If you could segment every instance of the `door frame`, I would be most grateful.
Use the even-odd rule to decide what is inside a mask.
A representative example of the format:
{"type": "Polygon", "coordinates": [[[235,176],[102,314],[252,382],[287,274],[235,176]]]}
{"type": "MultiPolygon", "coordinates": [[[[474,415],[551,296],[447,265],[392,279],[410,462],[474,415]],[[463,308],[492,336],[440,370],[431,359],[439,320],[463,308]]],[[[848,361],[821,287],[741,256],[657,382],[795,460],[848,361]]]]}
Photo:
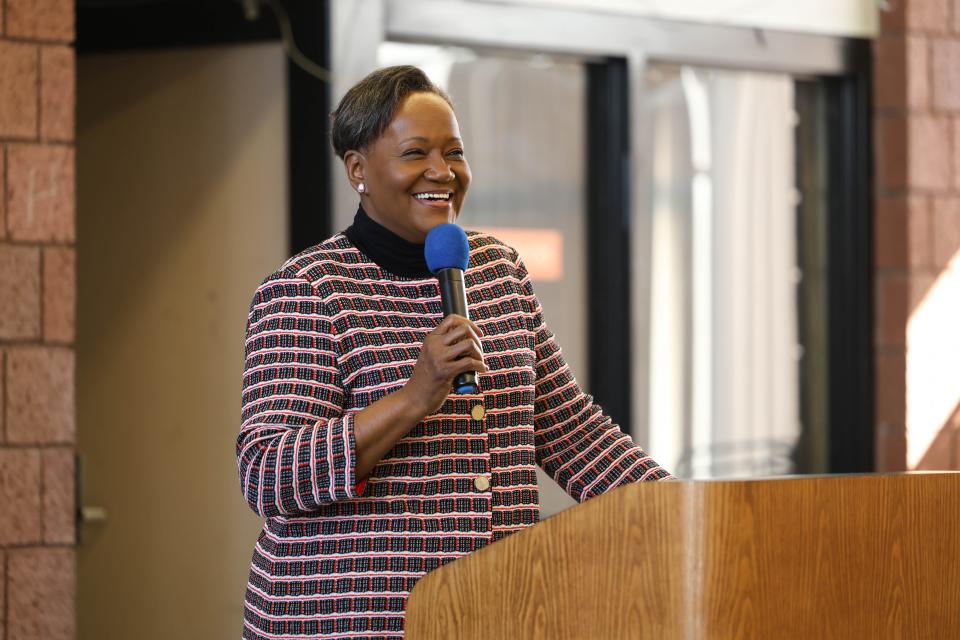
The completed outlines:
{"type": "MultiPolygon", "coordinates": [[[[624,72],[625,96],[607,96],[626,111],[620,134],[628,136],[627,152],[619,155],[619,167],[607,167],[627,181],[621,201],[592,200],[590,208],[620,206],[629,216],[608,215],[590,222],[604,226],[588,243],[590,254],[591,309],[605,307],[605,320],[592,316],[588,330],[592,391],[602,405],[609,408],[624,429],[641,441],[647,439],[648,373],[645,367],[610,366],[609,362],[624,361],[624,338],[634,327],[634,357],[648,362],[649,309],[630,318],[631,305],[624,292],[650,290],[650,246],[623,247],[623,240],[606,257],[597,253],[611,249],[611,239],[637,225],[635,237],[650,238],[651,215],[644,205],[651,188],[648,156],[643,153],[653,135],[640,110],[630,106],[641,103],[648,60],[770,72],[835,79],[837,83],[861,86],[869,71],[851,61],[863,48],[863,41],[826,35],[793,33],[745,27],[681,22],[592,10],[588,7],[531,5],[520,2],[471,0],[330,0],[332,87],[334,100],[376,66],[377,46],[384,41],[461,46],[482,50],[504,50],[579,57],[590,65],[595,79],[606,78],[607,88],[616,91],[608,65],[620,65],[624,72]],[[612,271],[624,279],[612,289],[597,285],[612,271]],[[615,294],[616,313],[609,313],[610,295],[615,294]],[[631,269],[630,251],[637,252],[631,269]],[[631,374],[643,378],[631,381],[631,374]]],[[[830,401],[835,407],[852,402],[849,393],[857,393],[855,414],[835,410],[830,413],[858,423],[856,443],[834,438],[831,444],[831,470],[842,471],[852,467],[843,461],[857,459],[856,467],[863,471],[863,450],[872,448],[873,417],[865,407],[872,406],[872,369],[868,366],[856,370],[857,378],[830,401]]],[[[830,328],[835,342],[843,343],[853,336],[872,335],[872,307],[861,295],[855,323],[834,321],[830,328]]],[[[352,214],[355,197],[344,180],[332,178],[334,227],[345,213],[352,214]]],[[[831,276],[847,289],[851,280],[868,292],[870,273],[859,264],[838,266],[847,271],[831,276]]],[[[869,167],[858,166],[858,213],[852,222],[862,228],[872,215],[861,192],[869,187],[869,167]]],[[[844,137],[846,145],[863,143],[863,130],[844,137]]],[[[847,221],[842,238],[856,242],[847,221]]],[[[848,431],[851,425],[832,424],[831,432],[848,431]]],[[[587,142],[595,151],[604,141],[587,142]]],[[[590,134],[604,130],[587,124],[590,134]]],[[[588,184],[588,191],[599,192],[600,186],[588,184]]],[[[855,161],[868,165],[869,159],[861,156],[855,161]]],[[[844,366],[831,358],[831,368],[844,366]]],[[[854,255],[863,256],[862,246],[854,255]]]]}

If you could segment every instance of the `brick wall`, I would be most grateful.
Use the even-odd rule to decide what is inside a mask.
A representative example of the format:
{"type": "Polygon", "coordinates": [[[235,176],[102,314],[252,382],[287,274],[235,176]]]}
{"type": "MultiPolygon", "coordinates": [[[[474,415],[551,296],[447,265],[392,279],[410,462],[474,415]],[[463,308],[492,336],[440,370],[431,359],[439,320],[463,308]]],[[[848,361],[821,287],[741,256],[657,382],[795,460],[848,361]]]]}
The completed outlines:
{"type": "Polygon", "coordinates": [[[75,102],[74,11],[73,0],[0,0],[0,640],[63,640],[75,636],[74,442],[75,438],[74,380],[75,272],[74,121],[75,102]]]}
{"type": "Polygon", "coordinates": [[[960,246],[960,0],[891,0],[891,10],[882,14],[881,33],[874,46],[876,173],[877,194],[875,223],[877,460],[879,470],[960,468],[960,440],[956,429],[960,396],[957,388],[937,388],[947,375],[955,378],[955,335],[960,325],[956,302],[941,299],[957,283],[956,264],[951,263],[960,246]],[[920,416],[910,407],[935,409],[936,417],[920,416]],[[933,328],[917,333],[918,320],[933,328]],[[926,322],[935,307],[939,322],[926,322]],[[938,324],[944,327],[942,335],[931,335],[938,324]],[[939,343],[943,350],[939,355],[930,351],[939,343]]]}

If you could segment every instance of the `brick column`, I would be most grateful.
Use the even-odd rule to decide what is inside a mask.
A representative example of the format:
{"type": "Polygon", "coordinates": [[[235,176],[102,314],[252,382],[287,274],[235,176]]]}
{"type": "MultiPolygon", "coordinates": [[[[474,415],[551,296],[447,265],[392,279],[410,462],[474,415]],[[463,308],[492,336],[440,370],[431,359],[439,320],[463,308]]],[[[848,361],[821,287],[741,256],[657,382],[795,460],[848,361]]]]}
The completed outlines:
{"type": "Polygon", "coordinates": [[[881,470],[898,470],[907,468],[960,469],[960,442],[956,429],[960,384],[948,382],[959,355],[955,336],[960,329],[960,298],[955,288],[960,277],[954,257],[960,248],[960,0],[891,0],[891,10],[881,14],[881,34],[874,46],[876,185],[875,239],[876,329],[877,466],[881,470]]]}
{"type": "Polygon", "coordinates": [[[74,20],[74,0],[0,0],[0,315],[0,638],[7,640],[63,640],[75,637],[74,478],[75,406],[74,391],[75,263],[74,124],[75,94],[74,20]]]}

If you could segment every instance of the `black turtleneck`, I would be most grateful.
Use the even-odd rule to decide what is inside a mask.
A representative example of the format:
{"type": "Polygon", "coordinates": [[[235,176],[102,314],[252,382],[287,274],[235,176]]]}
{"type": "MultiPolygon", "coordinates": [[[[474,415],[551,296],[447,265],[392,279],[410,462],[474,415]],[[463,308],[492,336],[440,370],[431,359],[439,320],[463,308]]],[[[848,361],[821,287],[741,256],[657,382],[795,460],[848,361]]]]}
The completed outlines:
{"type": "Polygon", "coordinates": [[[351,226],[343,232],[351,243],[383,269],[391,273],[402,277],[419,278],[431,276],[424,257],[424,245],[412,243],[407,241],[370,218],[360,205],[351,226]]]}

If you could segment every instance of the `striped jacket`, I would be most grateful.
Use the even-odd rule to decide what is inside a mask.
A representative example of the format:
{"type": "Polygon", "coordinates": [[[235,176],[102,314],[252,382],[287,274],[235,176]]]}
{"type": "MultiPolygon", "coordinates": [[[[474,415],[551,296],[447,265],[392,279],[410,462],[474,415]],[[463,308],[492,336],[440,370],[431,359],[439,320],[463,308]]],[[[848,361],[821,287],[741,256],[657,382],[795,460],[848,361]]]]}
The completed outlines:
{"type": "Polygon", "coordinates": [[[241,431],[237,443],[240,484],[250,507],[267,520],[255,546],[246,594],[243,638],[402,637],[405,601],[415,582],[428,571],[538,522],[538,496],[534,465],[540,464],[573,498],[582,501],[624,483],[670,477],[624,434],[578,386],[544,320],[527,273],[516,252],[488,235],[470,232],[471,265],[465,275],[471,317],[483,331],[482,345],[489,372],[479,375],[480,394],[454,395],[398,442],[362,483],[355,475],[353,416],[361,409],[401,387],[412,373],[423,337],[443,319],[436,279],[399,277],[381,269],[340,234],[292,258],[257,288],[248,317],[241,431]]]}

